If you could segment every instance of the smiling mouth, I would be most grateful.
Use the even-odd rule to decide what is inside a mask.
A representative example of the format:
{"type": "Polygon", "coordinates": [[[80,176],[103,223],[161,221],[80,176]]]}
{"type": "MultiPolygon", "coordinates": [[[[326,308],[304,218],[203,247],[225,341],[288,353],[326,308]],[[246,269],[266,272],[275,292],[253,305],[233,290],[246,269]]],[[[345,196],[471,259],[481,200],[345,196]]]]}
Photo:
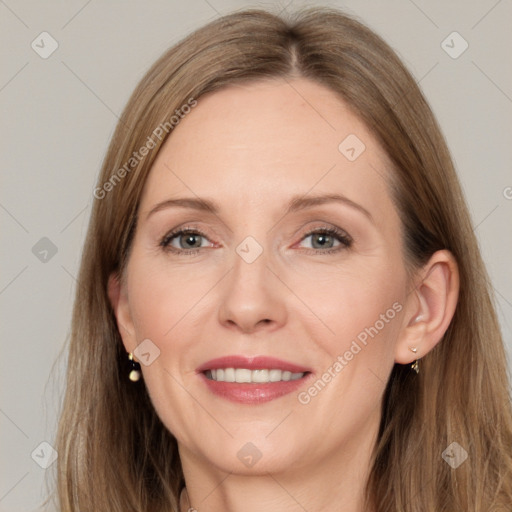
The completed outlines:
{"type": "Polygon", "coordinates": [[[222,368],[207,370],[203,372],[207,379],[218,382],[235,383],[252,383],[256,384],[291,381],[300,379],[311,372],[303,372],[291,373],[293,372],[277,369],[258,369],[232,368],[222,368]]]}

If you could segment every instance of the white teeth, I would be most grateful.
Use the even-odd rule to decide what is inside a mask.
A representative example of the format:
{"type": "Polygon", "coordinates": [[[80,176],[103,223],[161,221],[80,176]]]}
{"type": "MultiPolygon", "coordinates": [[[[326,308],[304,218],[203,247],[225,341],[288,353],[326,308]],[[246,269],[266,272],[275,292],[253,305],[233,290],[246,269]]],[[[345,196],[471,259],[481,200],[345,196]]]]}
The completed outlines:
{"type": "Polygon", "coordinates": [[[252,379],[251,378],[252,382],[263,383],[269,382],[269,370],[263,369],[260,370],[253,370],[251,375],[252,379]]]}
{"type": "Polygon", "coordinates": [[[235,381],[238,383],[250,383],[251,381],[251,370],[247,369],[235,369],[235,381]]]}
{"type": "Polygon", "coordinates": [[[296,380],[301,378],[306,374],[302,372],[294,373],[277,369],[259,369],[253,370],[241,368],[223,368],[225,369],[208,370],[205,375],[212,380],[220,382],[254,383],[263,383],[296,380]]]}
{"type": "Polygon", "coordinates": [[[224,370],[224,381],[227,382],[235,382],[235,372],[234,368],[227,368],[225,369],[224,370]]]}
{"type": "Polygon", "coordinates": [[[282,371],[277,369],[273,369],[269,371],[269,378],[270,382],[276,382],[281,380],[282,372],[282,371]]]}

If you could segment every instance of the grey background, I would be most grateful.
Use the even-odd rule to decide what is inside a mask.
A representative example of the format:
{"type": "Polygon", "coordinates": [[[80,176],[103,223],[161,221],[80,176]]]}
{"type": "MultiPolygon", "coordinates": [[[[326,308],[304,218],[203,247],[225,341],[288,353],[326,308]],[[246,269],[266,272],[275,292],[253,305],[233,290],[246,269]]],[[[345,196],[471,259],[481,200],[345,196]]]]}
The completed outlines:
{"type": "MultiPolygon", "coordinates": [[[[44,481],[56,467],[42,468],[52,451],[40,442],[54,443],[55,425],[64,387],[65,351],[80,253],[91,208],[95,180],[119,114],[143,73],[162,52],[192,30],[221,15],[248,6],[269,7],[275,12],[318,3],[295,1],[265,3],[223,0],[159,1],[123,1],[77,0],[38,2],[32,1],[0,0],[0,30],[2,61],[0,81],[2,187],[0,194],[0,231],[2,238],[2,263],[0,277],[1,338],[0,451],[0,511],[35,511],[46,493],[44,481]],[[30,45],[45,30],[58,42],[58,48],[47,60],[40,57],[30,45]],[[47,237],[57,249],[57,254],[37,252],[48,247],[47,237]]],[[[512,128],[512,69],[510,65],[512,5],[511,0],[451,1],[400,0],[322,2],[358,16],[394,46],[422,87],[444,131],[466,193],[476,233],[496,292],[496,303],[512,368],[512,273],[510,263],[512,248],[512,128]],[[467,50],[455,60],[440,45],[455,30],[470,44],[467,50]]],[[[446,43],[460,48],[458,41],[446,43]]]]}

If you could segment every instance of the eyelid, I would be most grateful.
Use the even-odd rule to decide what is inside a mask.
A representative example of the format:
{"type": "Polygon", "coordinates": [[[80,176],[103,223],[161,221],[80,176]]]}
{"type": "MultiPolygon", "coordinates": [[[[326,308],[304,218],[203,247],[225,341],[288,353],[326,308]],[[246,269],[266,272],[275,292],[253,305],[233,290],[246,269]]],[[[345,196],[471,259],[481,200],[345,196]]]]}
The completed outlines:
{"type": "Polygon", "coordinates": [[[172,252],[183,253],[188,253],[200,250],[206,248],[204,247],[189,249],[176,249],[170,245],[170,241],[174,238],[180,235],[190,233],[196,234],[208,240],[209,242],[214,243],[210,239],[208,235],[202,230],[192,226],[180,226],[169,231],[164,236],[160,241],[158,245],[163,247],[164,249],[172,252]]]}
{"type": "Polygon", "coordinates": [[[354,239],[344,230],[333,225],[325,225],[325,224],[310,229],[302,235],[299,241],[295,245],[299,244],[311,235],[320,234],[324,233],[335,238],[339,241],[340,245],[336,247],[328,248],[324,250],[312,248],[305,248],[304,251],[311,251],[315,254],[326,254],[339,252],[341,250],[350,248],[354,244],[354,239]]]}
{"type": "Polygon", "coordinates": [[[333,225],[323,224],[309,229],[309,230],[302,234],[302,239],[312,234],[320,232],[325,232],[332,233],[344,238],[353,242],[353,239],[346,230],[337,227],[333,225]]]}

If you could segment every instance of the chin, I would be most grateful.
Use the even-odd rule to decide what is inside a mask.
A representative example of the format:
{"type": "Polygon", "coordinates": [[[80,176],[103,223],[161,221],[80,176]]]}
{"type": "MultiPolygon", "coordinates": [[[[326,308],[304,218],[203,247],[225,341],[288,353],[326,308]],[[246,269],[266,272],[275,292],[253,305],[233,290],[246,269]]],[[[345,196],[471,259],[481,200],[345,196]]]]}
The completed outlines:
{"type": "Polygon", "coordinates": [[[220,471],[241,475],[262,476],[270,474],[286,472],[291,467],[297,467],[298,461],[304,459],[297,450],[297,445],[287,447],[282,444],[277,445],[260,437],[261,440],[250,441],[248,436],[244,436],[244,440],[232,439],[226,444],[206,447],[194,450],[197,454],[203,452],[203,457],[220,471]]]}

